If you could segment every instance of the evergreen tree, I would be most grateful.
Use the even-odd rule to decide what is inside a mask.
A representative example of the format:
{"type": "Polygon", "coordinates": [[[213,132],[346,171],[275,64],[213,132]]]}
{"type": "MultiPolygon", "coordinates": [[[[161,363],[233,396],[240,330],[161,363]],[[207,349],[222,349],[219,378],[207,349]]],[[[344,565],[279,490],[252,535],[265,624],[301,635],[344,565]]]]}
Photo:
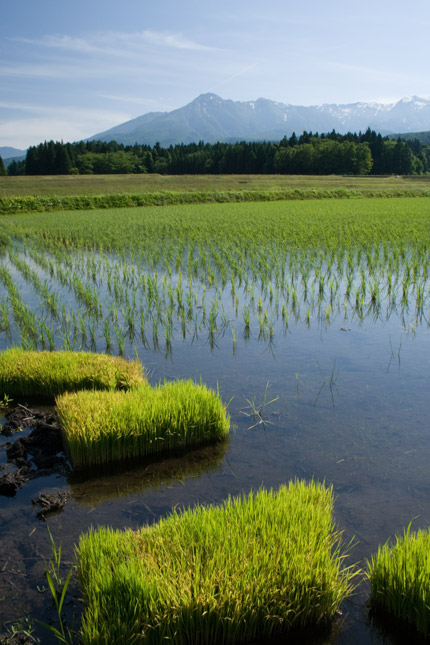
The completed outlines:
{"type": "Polygon", "coordinates": [[[0,154],[0,176],[4,176],[7,175],[7,171],[2,158],[0,154]]]}
{"type": "Polygon", "coordinates": [[[62,144],[58,144],[60,145],[56,145],[55,170],[55,174],[65,175],[70,174],[72,169],[72,165],[67,148],[62,144]]]}
{"type": "MultiPolygon", "coordinates": [[[[294,132],[290,138],[285,137],[279,142],[247,142],[207,144],[202,141],[197,143],[172,145],[165,149],[158,143],[154,146],[134,144],[126,145],[115,142],[91,141],[72,144],[60,142],[45,142],[28,150],[25,165],[25,174],[114,173],[128,173],[157,172],[165,174],[253,173],[326,174],[406,174],[430,172],[430,145],[416,141],[393,141],[367,128],[366,132],[339,134],[334,131],[324,134],[305,132],[298,138],[294,132]]],[[[14,167],[11,171],[22,174],[22,167],[14,167]]]]}
{"type": "Polygon", "coordinates": [[[288,142],[290,147],[293,147],[297,145],[298,143],[297,137],[295,132],[293,132],[288,142]]]}
{"type": "Polygon", "coordinates": [[[25,175],[32,175],[41,174],[39,170],[39,157],[38,150],[34,145],[28,148],[26,155],[25,168],[25,175]]]}
{"type": "Polygon", "coordinates": [[[25,160],[21,161],[19,161],[13,160],[9,165],[7,169],[7,174],[10,176],[24,175],[25,173],[25,160]]]}
{"type": "Polygon", "coordinates": [[[414,170],[414,165],[413,160],[414,156],[410,148],[407,143],[402,141],[399,138],[395,145],[393,152],[393,172],[397,174],[404,175],[413,174],[414,170]]]}

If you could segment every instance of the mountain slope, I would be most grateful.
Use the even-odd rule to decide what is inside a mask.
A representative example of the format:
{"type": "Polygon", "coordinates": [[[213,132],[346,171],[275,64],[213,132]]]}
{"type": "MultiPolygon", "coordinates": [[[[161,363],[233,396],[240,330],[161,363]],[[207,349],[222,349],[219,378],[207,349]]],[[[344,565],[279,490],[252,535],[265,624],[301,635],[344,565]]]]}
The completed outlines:
{"type": "Polygon", "coordinates": [[[0,155],[4,161],[9,158],[16,157],[20,157],[24,156],[25,158],[26,151],[7,146],[1,147],[0,145],[0,155]]]}
{"type": "Polygon", "coordinates": [[[369,127],[383,134],[430,130],[430,101],[416,97],[405,98],[393,104],[359,103],[341,105],[333,104],[305,107],[280,103],[261,98],[255,101],[241,102],[225,100],[214,94],[209,93],[201,95],[184,107],[168,112],[149,113],[93,136],[90,140],[115,140],[120,143],[129,144],[139,143],[153,145],[158,142],[164,147],[172,144],[197,142],[201,140],[210,143],[229,140],[278,140],[295,132],[300,134],[304,131],[328,132],[334,129],[340,133],[364,131],[369,127]]]}

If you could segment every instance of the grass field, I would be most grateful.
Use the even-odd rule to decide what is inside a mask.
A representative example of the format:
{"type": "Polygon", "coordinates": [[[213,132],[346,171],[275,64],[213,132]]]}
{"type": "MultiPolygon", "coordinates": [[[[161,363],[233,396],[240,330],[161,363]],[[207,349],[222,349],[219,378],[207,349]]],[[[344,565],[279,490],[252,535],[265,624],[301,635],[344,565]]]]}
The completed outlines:
{"type": "Polygon", "coordinates": [[[426,178],[382,177],[370,177],[308,176],[233,175],[215,176],[165,176],[152,175],[134,175],[5,177],[0,178],[0,215],[29,212],[46,212],[70,210],[86,210],[149,206],[161,206],[185,204],[284,201],[389,197],[430,197],[430,183],[426,178]]]}
{"type": "Polygon", "coordinates": [[[336,189],[343,188],[361,191],[421,190],[430,188],[430,176],[408,177],[376,177],[273,175],[163,175],[153,174],[141,175],[125,174],[127,175],[32,176],[0,177],[0,196],[54,196],[119,194],[166,191],[227,191],[264,190],[272,191],[297,188],[304,189],[336,189]]]}

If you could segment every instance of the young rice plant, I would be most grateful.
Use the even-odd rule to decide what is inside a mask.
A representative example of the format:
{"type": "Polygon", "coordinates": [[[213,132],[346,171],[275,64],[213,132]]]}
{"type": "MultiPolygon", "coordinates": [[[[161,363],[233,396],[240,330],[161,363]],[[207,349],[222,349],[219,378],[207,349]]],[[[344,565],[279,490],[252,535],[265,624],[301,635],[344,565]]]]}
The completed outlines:
{"type": "Polygon", "coordinates": [[[333,502],[332,489],[318,483],[297,481],[274,492],[262,489],[245,497],[230,498],[220,507],[195,507],[180,514],[175,511],[156,525],[144,527],[139,531],[114,531],[108,528],[93,529],[81,537],[78,549],[78,567],[86,605],[82,626],[83,643],[130,642],[189,644],[198,642],[213,645],[249,642],[298,629],[329,624],[344,598],[352,592],[356,572],[345,564],[345,555],[341,545],[341,534],[335,529],[332,518],[333,502]]]}

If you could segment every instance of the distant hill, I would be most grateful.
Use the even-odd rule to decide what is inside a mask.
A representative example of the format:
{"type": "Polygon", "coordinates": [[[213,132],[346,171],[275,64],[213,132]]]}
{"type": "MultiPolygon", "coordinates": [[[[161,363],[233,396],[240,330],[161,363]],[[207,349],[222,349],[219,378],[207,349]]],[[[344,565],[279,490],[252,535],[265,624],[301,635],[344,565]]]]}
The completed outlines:
{"type": "Polygon", "coordinates": [[[25,154],[15,157],[9,157],[3,160],[4,162],[5,167],[7,168],[14,162],[18,162],[25,161],[26,157],[26,152],[25,154]]]}
{"type": "Polygon", "coordinates": [[[164,147],[181,143],[204,141],[208,143],[245,140],[250,141],[267,140],[276,141],[295,132],[328,132],[335,130],[340,133],[365,131],[368,127],[384,135],[399,132],[405,133],[430,130],[430,100],[410,96],[390,105],[374,103],[328,104],[307,107],[285,104],[262,98],[245,102],[225,100],[214,94],[209,93],[201,95],[184,107],[168,112],[156,112],[148,113],[103,132],[95,134],[89,140],[115,141],[125,144],[141,143],[153,146],[158,142],[164,147]]]}
{"type": "Polygon", "coordinates": [[[22,150],[7,146],[3,147],[0,146],[0,155],[4,161],[10,158],[15,157],[25,157],[26,153],[26,150],[22,150]]]}

